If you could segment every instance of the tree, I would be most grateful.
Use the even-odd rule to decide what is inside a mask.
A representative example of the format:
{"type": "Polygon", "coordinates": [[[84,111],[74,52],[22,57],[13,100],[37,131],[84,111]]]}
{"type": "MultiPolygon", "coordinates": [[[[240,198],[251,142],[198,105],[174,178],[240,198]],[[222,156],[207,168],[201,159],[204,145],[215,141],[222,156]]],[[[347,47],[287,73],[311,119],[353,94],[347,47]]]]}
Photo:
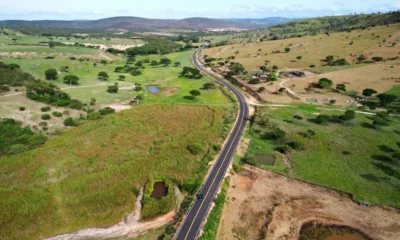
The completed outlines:
{"type": "Polygon", "coordinates": [[[190,93],[195,99],[196,97],[201,95],[200,91],[196,90],[191,90],[190,93]]]}
{"type": "Polygon", "coordinates": [[[245,70],[242,64],[238,63],[231,63],[231,65],[229,67],[230,70],[233,71],[234,75],[237,75],[244,72],[245,70]]]}
{"type": "Polygon", "coordinates": [[[336,103],[336,99],[332,99],[328,102],[332,105],[334,105],[336,103]]]}
{"type": "Polygon", "coordinates": [[[297,60],[301,60],[302,58],[302,56],[297,56],[296,58],[297,60]]]}
{"type": "Polygon", "coordinates": [[[69,71],[69,66],[61,66],[60,69],[61,72],[65,72],[64,73],[69,71]]]}
{"type": "Polygon", "coordinates": [[[107,61],[105,60],[101,60],[100,63],[104,65],[108,64],[107,63],[107,61]]]}
{"type": "Polygon", "coordinates": [[[91,98],[90,103],[91,106],[94,106],[96,103],[96,99],[95,98],[91,98]]]}
{"type": "Polygon", "coordinates": [[[98,79],[102,81],[107,81],[109,77],[109,75],[105,72],[99,72],[98,75],[98,79]]]}
{"type": "Polygon", "coordinates": [[[215,84],[211,83],[205,83],[203,86],[203,88],[207,90],[212,89],[216,88],[215,87],[215,84]]]}
{"type": "Polygon", "coordinates": [[[264,72],[267,72],[268,70],[269,69],[265,66],[261,66],[260,69],[261,70],[264,72]]]}
{"type": "Polygon", "coordinates": [[[325,124],[330,121],[331,117],[330,119],[330,116],[326,115],[318,115],[315,120],[316,123],[319,124],[325,124]]]}
{"type": "Polygon", "coordinates": [[[46,80],[56,80],[58,75],[58,73],[56,69],[49,69],[45,71],[45,76],[46,80]]]}
{"type": "Polygon", "coordinates": [[[135,66],[139,67],[140,68],[144,67],[143,66],[143,62],[141,61],[137,61],[139,62],[136,62],[135,66]]]}
{"type": "Polygon", "coordinates": [[[176,67],[178,67],[182,64],[179,62],[175,62],[174,65],[176,67]]]}
{"type": "Polygon", "coordinates": [[[291,51],[291,49],[287,47],[286,49],[285,47],[285,52],[287,52],[287,53],[291,51]]]}
{"type": "Polygon", "coordinates": [[[271,81],[276,81],[277,79],[276,73],[274,72],[270,73],[268,76],[268,80],[271,81]]]}
{"type": "Polygon", "coordinates": [[[152,66],[158,66],[159,62],[158,64],[158,61],[154,60],[152,60],[150,64],[152,66]]]}
{"type": "Polygon", "coordinates": [[[391,94],[381,93],[383,94],[378,94],[377,96],[379,99],[381,105],[385,107],[396,100],[397,98],[397,96],[391,94]]]}
{"type": "Polygon", "coordinates": [[[372,60],[376,62],[383,61],[383,58],[381,57],[372,57],[372,60]]]}
{"type": "Polygon", "coordinates": [[[316,67],[315,64],[311,64],[310,67],[311,68],[315,68],[316,67]]]}
{"type": "Polygon", "coordinates": [[[126,77],[123,75],[119,75],[118,78],[119,81],[124,81],[126,77]]]}
{"type": "Polygon", "coordinates": [[[120,72],[125,68],[120,66],[118,67],[116,67],[114,71],[115,72],[120,72]]]}
{"type": "Polygon", "coordinates": [[[333,84],[334,83],[330,80],[326,78],[323,78],[319,79],[319,80],[318,84],[320,88],[331,88],[331,87],[333,84]]]}
{"type": "Polygon", "coordinates": [[[367,58],[363,55],[361,55],[357,58],[357,62],[360,63],[364,62],[366,59],[367,58]]]}
{"type": "Polygon", "coordinates": [[[201,74],[200,70],[199,70],[195,68],[187,67],[183,67],[183,71],[181,73],[182,76],[189,78],[199,79],[202,78],[202,74],[201,74]]]}
{"type": "Polygon", "coordinates": [[[110,93],[118,93],[119,88],[118,90],[118,84],[115,83],[114,85],[110,86],[108,86],[107,92],[110,93]]]}
{"type": "Polygon", "coordinates": [[[63,81],[64,83],[72,85],[78,85],[79,81],[79,77],[78,77],[75,75],[66,75],[68,76],[64,76],[63,81]]]}
{"type": "Polygon", "coordinates": [[[279,143],[281,139],[285,137],[286,133],[286,132],[279,128],[277,128],[272,131],[274,132],[271,132],[271,136],[278,140],[279,143]]]}
{"type": "Polygon", "coordinates": [[[271,68],[274,70],[278,70],[278,66],[275,65],[271,68]]]}
{"type": "Polygon", "coordinates": [[[351,110],[346,110],[343,116],[342,114],[339,118],[343,121],[347,121],[351,120],[355,118],[355,111],[351,110]]]}
{"type": "Polygon", "coordinates": [[[336,86],[336,90],[346,92],[346,85],[344,84],[337,84],[336,86]]]}
{"type": "Polygon", "coordinates": [[[161,58],[160,60],[160,64],[165,65],[163,66],[168,66],[171,62],[172,61],[168,58],[161,58]]]}
{"type": "Polygon", "coordinates": [[[377,91],[373,89],[369,88],[367,88],[363,90],[362,94],[363,96],[368,97],[372,96],[372,95],[377,93],[377,91]]]}

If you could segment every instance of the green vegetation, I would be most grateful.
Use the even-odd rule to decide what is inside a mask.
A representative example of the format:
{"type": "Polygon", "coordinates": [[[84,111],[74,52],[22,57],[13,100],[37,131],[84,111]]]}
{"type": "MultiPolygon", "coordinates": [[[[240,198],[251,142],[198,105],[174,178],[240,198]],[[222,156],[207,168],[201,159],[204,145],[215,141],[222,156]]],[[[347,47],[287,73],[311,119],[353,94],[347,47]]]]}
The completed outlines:
{"type": "Polygon", "coordinates": [[[16,154],[24,152],[35,148],[45,143],[48,138],[40,133],[35,133],[28,127],[22,127],[22,123],[13,119],[0,119],[0,158],[6,155],[16,154]]]}
{"type": "Polygon", "coordinates": [[[143,46],[132,48],[126,49],[126,53],[131,56],[141,55],[160,54],[166,54],[171,53],[175,50],[177,50],[180,46],[179,44],[175,43],[176,42],[164,38],[156,37],[146,37],[145,40],[147,43],[143,46]]]}
{"type": "Polygon", "coordinates": [[[228,178],[223,182],[221,190],[216,199],[214,200],[215,204],[212,210],[209,215],[205,224],[203,227],[203,233],[201,237],[198,239],[203,240],[212,240],[216,239],[216,235],[218,231],[218,227],[223,208],[224,205],[226,200],[227,192],[229,185],[229,178],[228,178]]]}
{"type": "MultiPolygon", "coordinates": [[[[73,128],[61,135],[52,138],[42,147],[18,155],[0,158],[0,174],[2,178],[0,185],[0,219],[8,223],[0,225],[0,239],[26,239],[39,238],[78,230],[86,227],[111,225],[119,221],[124,215],[133,211],[134,203],[139,189],[151,179],[163,179],[171,181],[173,185],[187,186],[197,182],[200,186],[208,167],[208,153],[214,144],[219,143],[221,134],[225,134],[223,117],[224,109],[219,107],[178,105],[156,105],[138,106],[133,109],[105,116],[100,120],[88,122],[78,127],[73,128]],[[194,156],[187,150],[187,146],[194,143],[202,143],[202,152],[194,156]]],[[[148,207],[150,217],[152,204],[148,207]]]]}
{"type": "Polygon", "coordinates": [[[277,109],[259,108],[253,125],[247,136],[252,138],[247,159],[251,158],[256,153],[274,154],[278,151],[289,155],[292,168],[273,166],[275,167],[262,167],[283,172],[292,177],[308,181],[327,187],[344,191],[353,194],[356,200],[399,207],[400,197],[397,189],[400,184],[400,166],[396,160],[399,152],[400,137],[399,133],[400,121],[397,117],[391,117],[384,113],[373,116],[356,114],[352,111],[342,112],[319,110],[313,106],[303,105],[285,107],[277,109]],[[279,140],[273,129],[284,129],[285,135],[279,140]]]}
{"type": "Polygon", "coordinates": [[[172,181],[168,179],[155,179],[151,178],[146,184],[143,198],[142,202],[143,206],[141,213],[141,218],[144,219],[155,216],[159,214],[167,213],[176,207],[175,193],[174,189],[174,185],[172,181]],[[168,194],[160,199],[156,199],[151,197],[151,193],[154,191],[153,186],[155,182],[164,182],[166,187],[168,190],[168,194]]]}

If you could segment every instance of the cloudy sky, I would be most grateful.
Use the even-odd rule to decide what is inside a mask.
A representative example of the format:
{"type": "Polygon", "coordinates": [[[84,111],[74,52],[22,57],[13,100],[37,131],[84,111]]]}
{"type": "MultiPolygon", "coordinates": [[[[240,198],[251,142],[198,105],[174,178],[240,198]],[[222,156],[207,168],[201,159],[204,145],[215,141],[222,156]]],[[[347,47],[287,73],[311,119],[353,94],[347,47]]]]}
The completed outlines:
{"type": "Polygon", "coordinates": [[[0,20],[9,19],[39,20],[46,19],[68,20],[89,19],[97,19],[115,16],[133,16],[164,19],[178,19],[190,17],[235,18],[260,18],[276,16],[289,17],[309,17],[331,15],[339,15],[351,13],[360,13],[385,12],[400,9],[400,0],[305,0],[300,1],[290,0],[271,1],[261,0],[204,0],[200,1],[182,0],[114,0],[110,1],[98,0],[11,0],[13,1],[0,0],[0,20]]]}

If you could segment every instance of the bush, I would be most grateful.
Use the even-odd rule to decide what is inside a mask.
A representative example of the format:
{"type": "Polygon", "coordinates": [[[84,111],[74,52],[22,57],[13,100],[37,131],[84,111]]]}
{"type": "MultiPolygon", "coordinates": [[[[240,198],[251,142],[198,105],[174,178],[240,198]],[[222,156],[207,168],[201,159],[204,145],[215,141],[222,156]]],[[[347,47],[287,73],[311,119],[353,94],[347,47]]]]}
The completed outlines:
{"type": "Polygon", "coordinates": [[[194,155],[196,155],[200,154],[200,153],[202,149],[202,148],[201,144],[197,143],[192,143],[194,144],[191,144],[187,146],[187,150],[194,155]]]}
{"type": "Polygon", "coordinates": [[[41,117],[42,120],[50,120],[51,118],[52,117],[48,114],[43,114],[41,117]]]}
{"type": "Polygon", "coordinates": [[[320,115],[316,117],[315,122],[318,124],[324,124],[328,123],[331,119],[331,117],[327,115],[320,115]]]}
{"type": "Polygon", "coordinates": [[[118,85],[111,85],[113,86],[108,86],[107,92],[110,93],[118,93],[118,85]]]}
{"type": "Polygon", "coordinates": [[[88,113],[87,118],[89,120],[97,120],[102,118],[102,114],[99,112],[90,112],[92,113],[88,113]]]}
{"type": "Polygon", "coordinates": [[[325,78],[321,78],[321,80],[320,78],[318,84],[320,88],[332,88],[330,87],[334,84],[333,83],[330,79],[325,78]]]}
{"type": "Polygon", "coordinates": [[[33,149],[41,145],[46,142],[47,138],[43,135],[39,133],[35,134],[29,127],[21,127],[22,123],[13,119],[0,119],[0,157],[5,155],[21,153],[22,152],[33,149]]]}
{"type": "Polygon", "coordinates": [[[25,111],[27,109],[24,107],[19,107],[20,112],[21,111],[25,111]]]}
{"type": "Polygon", "coordinates": [[[51,114],[55,117],[61,117],[64,115],[60,112],[56,112],[56,111],[51,114]]]}
{"type": "Polygon", "coordinates": [[[78,122],[71,117],[69,117],[64,120],[64,125],[67,126],[77,126],[78,124],[78,122]]]}
{"type": "Polygon", "coordinates": [[[216,151],[220,151],[221,149],[221,145],[219,144],[214,144],[213,146],[213,150],[216,151]]]}
{"type": "Polygon", "coordinates": [[[43,112],[47,112],[51,110],[51,107],[47,106],[46,107],[42,107],[41,110],[43,112]]]}
{"type": "Polygon", "coordinates": [[[315,64],[311,64],[310,67],[311,68],[315,68],[317,66],[315,64]]]}
{"type": "Polygon", "coordinates": [[[115,112],[115,109],[109,107],[105,107],[105,108],[99,110],[99,111],[101,114],[102,115],[106,115],[111,114],[115,112]]]}

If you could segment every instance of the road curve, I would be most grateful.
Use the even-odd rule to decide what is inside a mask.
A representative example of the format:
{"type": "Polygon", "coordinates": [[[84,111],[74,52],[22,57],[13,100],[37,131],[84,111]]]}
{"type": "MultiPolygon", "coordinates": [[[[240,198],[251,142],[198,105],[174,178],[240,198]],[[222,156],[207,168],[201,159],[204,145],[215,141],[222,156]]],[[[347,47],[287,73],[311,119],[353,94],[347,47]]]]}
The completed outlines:
{"type": "Polygon", "coordinates": [[[222,149],[220,154],[207,178],[199,192],[199,194],[203,194],[204,198],[201,200],[194,200],[191,207],[176,234],[174,240],[193,240],[197,238],[210,207],[229,166],[233,157],[235,151],[239,143],[246,126],[246,122],[249,114],[249,109],[245,99],[241,92],[235,88],[232,84],[207,70],[200,64],[197,58],[197,54],[199,50],[197,50],[192,57],[193,62],[199,70],[200,70],[224,85],[232,91],[238,101],[239,109],[236,122],[231,133],[222,149]]]}

